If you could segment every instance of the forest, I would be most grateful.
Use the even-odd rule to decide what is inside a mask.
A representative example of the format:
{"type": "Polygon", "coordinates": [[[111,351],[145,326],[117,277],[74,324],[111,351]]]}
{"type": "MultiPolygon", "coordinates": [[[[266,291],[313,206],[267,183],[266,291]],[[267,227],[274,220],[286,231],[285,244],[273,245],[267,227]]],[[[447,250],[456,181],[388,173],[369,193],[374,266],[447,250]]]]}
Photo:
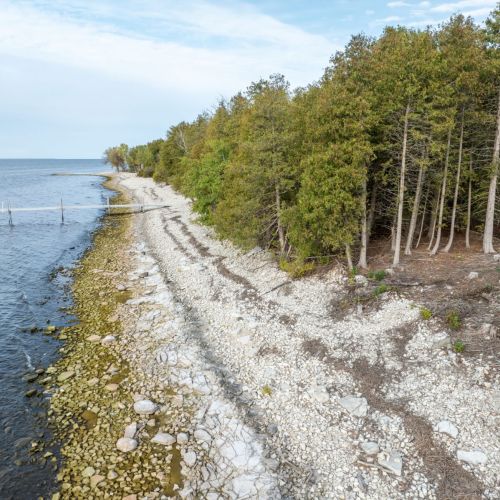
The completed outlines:
{"type": "Polygon", "coordinates": [[[481,237],[483,253],[494,253],[500,226],[497,186],[500,158],[500,2],[481,27],[472,18],[457,14],[438,27],[419,30],[403,27],[387,27],[379,38],[354,35],[343,51],[334,54],[319,81],[294,91],[280,73],[250,84],[247,89],[226,100],[222,100],[209,112],[203,112],[192,122],[182,122],[171,127],[165,137],[134,147],[123,145],[106,149],[105,160],[118,169],[127,169],[169,184],[193,201],[193,209],[200,214],[201,221],[213,227],[219,235],[246,249],[258,246],[272,250],[286,270],[305,270],[343,256],[350,267],[366,268],[371,242],[382,239],[390,242],[394,267],[415,248],[425,246],[431,255],[452,250],[459,238],[470,249],[472,236],[481,237]]]}

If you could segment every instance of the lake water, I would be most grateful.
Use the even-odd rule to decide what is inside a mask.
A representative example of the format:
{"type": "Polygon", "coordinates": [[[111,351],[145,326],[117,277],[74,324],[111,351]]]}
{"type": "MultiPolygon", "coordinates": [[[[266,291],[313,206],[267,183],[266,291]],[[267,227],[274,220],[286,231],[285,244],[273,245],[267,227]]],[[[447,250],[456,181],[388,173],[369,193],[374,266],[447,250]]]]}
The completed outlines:
{"type": "MultiPolygon", "coordinates": [[[[97,209],[65,211],[62,225],[60,212],[45,212],[13,213],[13,226],[9,225],[8,215],[0,210],[0,479],[0,498],[30,499],[48,495],[55,485],[54,463],[49,460],[44,464],[40,462],[41,454],[30,454],[31,441],[48,441],[52,438],[46,424],[47,398],[42,392],[42,387],[24,379],[37,368],[45,368],[56,359],[61,343],[42,333],[47,324],[66,325],[75,320],[61,309],[71,305],[70,282],[67,273],[58,271],[72,267],[88,246],[101,214],[97,209]],[[36,396],[26,397],[25,393],[34,388],[40,390],[36,396]]],[[[0,160],[0,203],[9,201],[13,207],[58,206],[62,197],[64,204],[79,205],[103,204],[110,193],[101,186],[103,178],[95,175],[53,175],[54,173],[93,174],[107,170],[100,160],[0,160]]],[[[56,454],[58,449],[48,448],[56,454]]]]}

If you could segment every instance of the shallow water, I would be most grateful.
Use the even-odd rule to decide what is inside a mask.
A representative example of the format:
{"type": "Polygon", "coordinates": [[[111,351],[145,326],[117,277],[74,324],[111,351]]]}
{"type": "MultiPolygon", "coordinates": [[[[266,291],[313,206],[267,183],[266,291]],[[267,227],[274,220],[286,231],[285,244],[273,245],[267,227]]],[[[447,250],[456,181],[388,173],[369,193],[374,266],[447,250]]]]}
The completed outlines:
{"type": "MultiPolygon", "coordinates": [[[[54,464],[50,460],[43,464],[39,458],[46,452],[30,455],[31,441],[50,441],[50,433],[46,426],[46,398],[37,384],[24,381],[23,376],[40,367],[46,368],[56,357],[60,343],[42,332],[30,333],[34,326],[43,331],[47,324],[66,325],[74,319],[60,309],[72,305],[69,293],[70,277],[62,269],[70,268],[90,244],[91,236],[97,225],[100,211],[95,209],[65,211],[63,225],[60,212],[47,212],[13,213],[13,226],[8,226],[8,214],[0,212],[0,380],[1,384],[0,399],[0,498],[24,499],[47,495],[54,485],[54,464]],[[34,387],[41,391],[29,399],[24,394],[34,387]]],[[[109,193],[101,185],[103,179],[95,175],[54,176],[53,173],[98,173],[106,169],[100,160],[0,160],[0,203],[10,201],[13,207],[46,206],[58,206],[62,196],[64,204],[87,205],[104,203],[109,193]]]]}

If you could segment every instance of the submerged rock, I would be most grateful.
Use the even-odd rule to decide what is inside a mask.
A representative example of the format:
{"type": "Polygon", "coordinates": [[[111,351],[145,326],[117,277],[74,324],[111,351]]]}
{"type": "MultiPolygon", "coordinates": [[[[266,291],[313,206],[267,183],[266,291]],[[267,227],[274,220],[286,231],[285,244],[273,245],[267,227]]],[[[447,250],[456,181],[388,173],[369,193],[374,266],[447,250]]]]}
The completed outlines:
{"type": "Polygon", "coordinates": [[[142,415],[149,415],[154,413],[158,409],[157,408],[156,404],[149,400],[141,400],[134,403],[134,410],[137,414],[142,415]]]}
{"type": "Polygon", "coordinates": [[[151,442],[167,446],[172,444],[175,443],[176,439],[175,437],[167,433],[158,432],[151,440],[151,442]]]}
{"type": "Polygon", "coordinates": [[[123,437],[123,438],[118,439],[117,443],[116,441],[116,446],[118,450],[124,452],[128,452],[132,451],[136,449],[138,445],[137,441],[135,439],[123,437]]]}

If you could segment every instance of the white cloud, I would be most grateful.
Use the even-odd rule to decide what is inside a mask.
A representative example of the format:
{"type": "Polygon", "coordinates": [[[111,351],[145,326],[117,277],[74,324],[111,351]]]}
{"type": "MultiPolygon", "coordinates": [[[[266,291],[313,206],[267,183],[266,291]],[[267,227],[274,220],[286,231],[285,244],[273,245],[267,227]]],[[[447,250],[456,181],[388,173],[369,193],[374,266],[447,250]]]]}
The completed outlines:
{"type": "Polygon", "coordinates": [[[488,11],[494,8],[496,4],[497,0],[462,0],[456,2],[439,4],[429,9],[434,12],[438,12],[449,13],[462,10],[468,8],[472,8],[476,7],[480,8],[483,13],[488,7],[488,11]]]}
{"type": "Polygon", "coordinates": [[[394,8],[407,7],[412,5],[408,3],[403,1],[394,1],[387,3],[387,7],[392,8],[394,8]]]}
{"type": "MultiPolygon", "coordinates": [[[[202,3],[183,4],[182,9],[178,7],[168,8],[164,2],[146,2],[151,9],[141,13],[147,19],[154,15],[156,22],[168,23],[169,29],[180,29],[184,36],[166,39],[127,32],[105,18],[117,14],[117,9],[108,9],[104,14],[100,5],[89,4],[85,20],[81,20],[82,4],[77,1],[51,3],[61,6],[60,12],[48,11],[46,2],[40,1],[33,3],[7,1],[0,4],[0,54],[65,65],[109,75],[129,81],[136,81],[161,89],[179,89],[183,91],[210,90],[216,95],[231,93],[247,85],[250,81],[277,71],[284,72],[294,85],[302,85],[319,77],[331,54],[338,48],[322,36],[308,33],[295,26],[286,24],[245,5],[228,8],[202,3]],[[186,32],[196,33],[197,37],[224,37],[224,43],[189,43],[186,32]],[[93,22],[92,15],[104,16],[105,22],[93,22]]],[[[138,15],[138,11],[128,11],[124,8],[121,15],[138,15]]]]}

